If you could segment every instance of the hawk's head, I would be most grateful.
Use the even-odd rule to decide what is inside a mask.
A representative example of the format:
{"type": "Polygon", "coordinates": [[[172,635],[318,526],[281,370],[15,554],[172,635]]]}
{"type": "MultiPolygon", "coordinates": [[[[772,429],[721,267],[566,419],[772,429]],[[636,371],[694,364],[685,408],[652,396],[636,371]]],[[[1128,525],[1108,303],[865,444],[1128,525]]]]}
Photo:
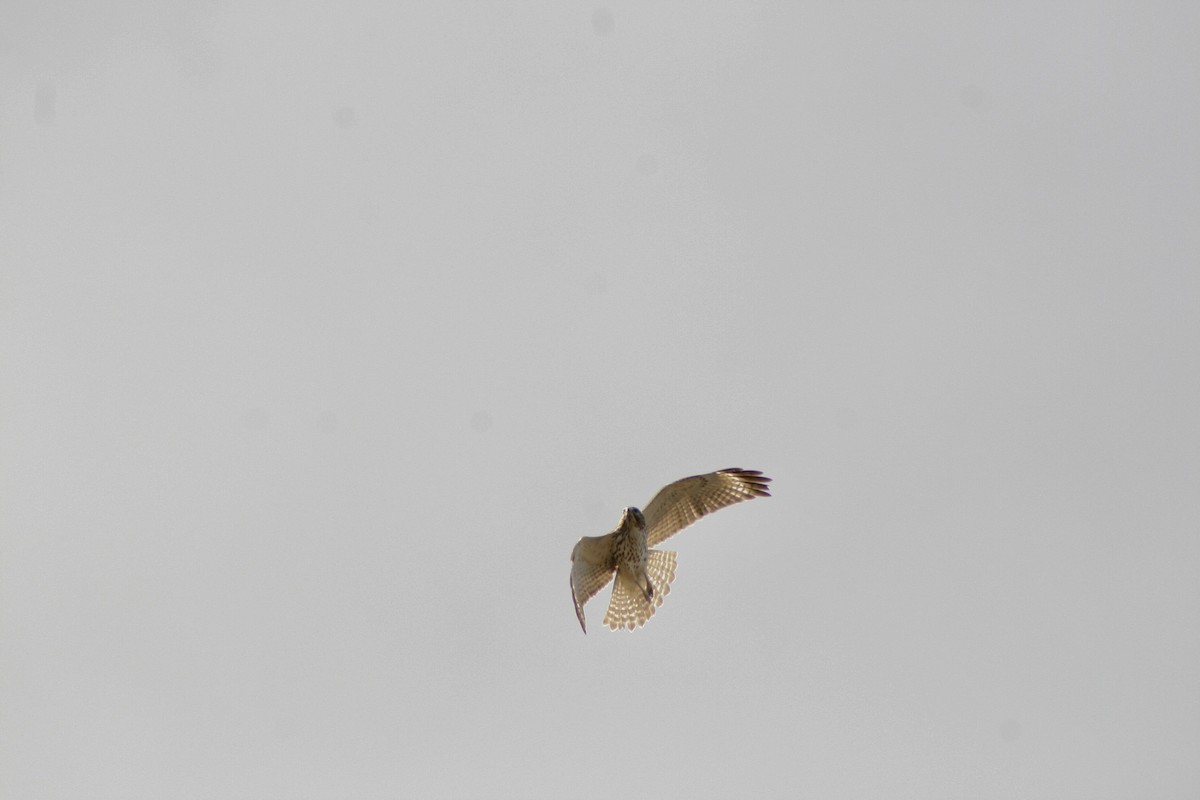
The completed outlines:
{"type": "Polygon", "coordinates": [[[645,528],[645,520],[642,511],[635,507],[628,507],[624,509],[621,522],[622,529],[628,525],[633,525],[639,528],[645,528]]]}

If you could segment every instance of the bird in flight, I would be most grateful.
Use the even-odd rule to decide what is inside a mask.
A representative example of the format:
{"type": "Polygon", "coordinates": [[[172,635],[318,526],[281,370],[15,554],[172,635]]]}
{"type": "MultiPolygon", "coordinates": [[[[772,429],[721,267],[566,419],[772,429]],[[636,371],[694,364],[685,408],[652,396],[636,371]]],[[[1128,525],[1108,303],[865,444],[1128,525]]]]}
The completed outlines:
{"type": "Polygon", "coordinates": [[[645,624],[661,604],[675,575],[676,552],[650,549],[709,513],[742,501],[770,496],[767,485],[771,480],[759,471],[730,468],[706,474],[684,478],[662,488],[642,511],[634,507],[625,508],[617,529],[603,536],[581,538],[571,553],[572,568],[570,582],[577,618],[586,635],[586,625],[583,605],[615,578],[613,592],[603,623],[613,630],[625,629],[632,630],[645,624]]]}

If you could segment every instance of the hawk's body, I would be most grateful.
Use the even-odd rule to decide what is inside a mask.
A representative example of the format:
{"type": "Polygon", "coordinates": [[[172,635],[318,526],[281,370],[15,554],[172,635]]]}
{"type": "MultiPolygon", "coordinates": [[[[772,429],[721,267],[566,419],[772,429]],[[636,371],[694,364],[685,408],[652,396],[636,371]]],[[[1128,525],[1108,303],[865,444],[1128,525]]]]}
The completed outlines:
{"type": "Polygon", "coordinates": [[[603,536],[581,538],[572,552],[571,588],[577,616],[586,634],[583,605],[615,578],[614,588],[604,623],[614,630],[624,628],[631,630],[644,624],[661,604],[674,578],[676,554],[671,551],[649,549],[708,513],[741,501],[769,495],[767,484],[770,480],[757,471],[732,468],[676,481],[660,490],[643,511],[631,507],[624,510],[617,530],[603,536]]]}

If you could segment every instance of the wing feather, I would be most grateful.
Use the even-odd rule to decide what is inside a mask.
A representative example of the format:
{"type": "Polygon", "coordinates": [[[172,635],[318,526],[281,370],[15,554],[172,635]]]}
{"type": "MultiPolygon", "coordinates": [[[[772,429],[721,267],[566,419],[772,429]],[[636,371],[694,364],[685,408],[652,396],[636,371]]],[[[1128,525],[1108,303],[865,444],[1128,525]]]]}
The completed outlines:
{"type": "Polygon", "coordinates": [[[604,588],[612,578],[615,571],[614,554],[614,546],[615,532],[599,537],[582,537],[571,553],[572,568],[570,582],[576,613],[582,629],[586,634],[586,625],[583,607],[586,602],[604,588]]]}
{"type": "Polygon", "coordinates": [[[646,522],[648,547],[653,547],[690,525],[703,516],[730,505],[757,497],[770,496],[768,484],[771,480],[759,471],[730,468],[707,474],[688,477],[667,485],[656,494],[643,511],[646,522]]]}

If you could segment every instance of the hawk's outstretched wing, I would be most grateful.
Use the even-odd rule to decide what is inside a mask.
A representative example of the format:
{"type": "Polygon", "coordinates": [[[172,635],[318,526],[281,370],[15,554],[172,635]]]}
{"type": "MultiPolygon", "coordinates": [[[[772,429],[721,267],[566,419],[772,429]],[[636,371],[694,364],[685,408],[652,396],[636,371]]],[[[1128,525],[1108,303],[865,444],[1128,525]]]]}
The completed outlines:
{"type": "Polygon", "coordinates": [[[662,488],[643,510],[646,526],[648,547],[653,547],[705,515],[730,505],[757,497],[770,496],[767,485],[772,479],[763,476],[760,471],[730,468],[711,473],[684,478],[662,488]]]}
{"type": "Polygon", "coordinates": [[[616,568],[614,556],[614,546],[615,532],[600,537],[582,537],[576,545],[571,554],[572,568],[570,582],[577,617],[585,634],[586,626],[583,608],[585,603],[607,585],[612,578],[616,568]]]}

